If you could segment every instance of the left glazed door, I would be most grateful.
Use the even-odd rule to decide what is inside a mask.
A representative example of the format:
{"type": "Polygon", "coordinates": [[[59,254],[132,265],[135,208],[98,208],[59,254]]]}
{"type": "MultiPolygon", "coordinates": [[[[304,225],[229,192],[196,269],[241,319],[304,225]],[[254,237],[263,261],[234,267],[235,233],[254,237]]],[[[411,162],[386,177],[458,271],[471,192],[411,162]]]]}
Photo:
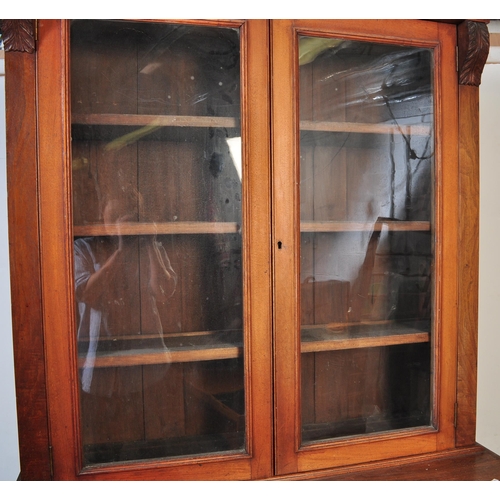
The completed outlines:
{"type": "Polygon", "coordinates": [[[147,478],[188,479],[196,467],[196,478],[249,479],[271,475],[271,291],[269,263],[269,189],[269,166],[261,158],[269,158],[268,65],[268,26],[266,22],[148,22],[93,21],[40,21],[38,57],[41,228],[45,327],[49,396],[49,414],[55,478],[147,478]],[[259,102],[248,106],[249,94],[259,94],[259,102]]]}

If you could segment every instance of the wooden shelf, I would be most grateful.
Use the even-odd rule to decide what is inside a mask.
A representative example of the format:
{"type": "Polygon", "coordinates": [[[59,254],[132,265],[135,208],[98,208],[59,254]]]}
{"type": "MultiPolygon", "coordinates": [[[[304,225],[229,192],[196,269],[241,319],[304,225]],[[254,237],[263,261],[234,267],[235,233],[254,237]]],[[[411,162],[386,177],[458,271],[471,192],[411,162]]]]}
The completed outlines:
{"type": "MultiPolygon", "coordinates": [[[[113,225],[95,224],[80,225],[74,226],[73,235],[79,237],[85,236],[128,235],[179,234],[213,234],[236,233],[240,232],[241,224],[234,222],[215,222],[187,221],[185,222],[132,222],[113,225]]],[[[390,231],[430,231],[431,223],[427,221],[396,221],[372,223],[351,221],[302,221],[300,225],[301,232],[356,232],[381,230],[385,227],[390,231]]]]}
{"type": "Polygon", "coordinates": [[[301,327],[301,353],[353,349],[358,348],[377,347],[415,343],[430,342],[429,324],[425,322],[399,323],[392,321],[382,321],[378,322],[344,323],[334,323],[326,325],[310,325],[301,327]]]}
{"type": "Polygon", "coordinates": [[[432,224],[428,221],[394,221],[372,222],[340,221],[301,221],[300,226],[301,232],[345,232],[368,231],[374,231],[381,230],[385,227],[390,231],[430,231],[432,224]]]}
{"type": "Polygon", "coordinates": [[[231,117],[196,116],[174,115],[158,115],[120,114],[72,114],[72,124],[77,125],[117,125],[136,126],[167,127],[208,127],[235,128],[239,127],[239,120],[235,118],[231,117]]]}
{"type": "MultiPolygon", "coordinates": [[[[74,236],[134,236],[158,234],[219,234],[240,233],[241,225],[236,222],[210,222],[188,221],[186,222],[129,222],[121,224],[89,224],[74,226],[73,231],[74,236]]],[[[302,221],[300,225],[300,231],[304,233],[328,233],[366,231],[381,231],[384,226],[390,231],[430,231],[431,223],[427,221],[409,221],[371,222],[329,221],[302,221]]]]}
{"type": "MultiPolygon", "coordinates": [[[[240,126],[239,119],[231,117],[172,115],[132,114],[105,114],[92,113],[88,114],[72,114],[72,123],[76,125],[112,125],[166,127],[209,127],[236,128],[240,126]]],[[[431,125],[424,124],[414,125],[402,125],[371,123],[341,122],[321,121],[300,120],[300,131],[315,131],[349,133],[362,133],[379,134],[402,133],[413,136],[417,135],[428,136],[432,130],[431,125]]]]}
{"type": "Polygon", "coordinates": [[[335,132],[348,133],[360,133],[381,134],[402,133],[408,136],[416,136],[414,135],[428,136],[432,130],[431,125],[422,124],[416,125],[402,125],[371,123],[341,122],[320,121],[300,120],[300,131],[307,131],[335,132]]]}
{"type": "MultiPolygon", "coordinates": [[[[240,358],[243,354],[242,333],[240,329],[231,331],[220,331],[192,332],[176,334],[164,334],[162,338],[157,335],[133,335],[107,339],[100,341],[101,350],[95,354],[94,367],[112,367],[191,362],[240,358]]],[[[79,355],[79,368],[83,367],[86,360],[86,355],[79,355]]],[[[80,340],[80,347],[86,342],[80,340]]]]}
{"type": "MultiPolygon", "coordinates": [[[[243,351],[242,347],[228,345],[228,346],[188,348],[170,350],[150,349],[139,349],[123,351],[119,351],[111,353],[98,353],[95,358],[94,367],[98,368],[109,367],[118,367],[144,365],[205,361],[237,358],[242,356],[243,351]]],[[[85,357],[79,357],[79,367],[82,368],[85,361],[85,357]]]]}
{"type": "MultiPolygon", "coordinates": [[[[133,335],[101,341],[103,348],[95,356],[94,366],[100,368],[111,367],[193,362],[240,358],[243,354],[242,331],[209,331],[207,332],[191,332],[179,334],[164,334],[162,346],[153,347],[161,342],[157,335],[133,335]]],[[[390,321],[351,323],[334,323],[326,325],[301,326],[301,353],[328,351],[430,342],[429,326],[426,322],[400,323],[390,321]]],[[[79,368],[83,367],[86,359],[85,355],[79,355],[79,368]]],[[[80,341],[81,345],[86,339],[80,341]]]]}
{"type": "Polygon", "coordinates": [[[90,236],[111,236],[124,235],[131,236],[135,235],[178,234],[214,234],[237,233],[241,230],[240,224],[235,222],[209,222],[187,221],[185,222],[163,222],[159,223],[149,222],[132,222],[113,225],[96,224],[80,225],[74,226],[73,233],[75,237],[90,236]]]}

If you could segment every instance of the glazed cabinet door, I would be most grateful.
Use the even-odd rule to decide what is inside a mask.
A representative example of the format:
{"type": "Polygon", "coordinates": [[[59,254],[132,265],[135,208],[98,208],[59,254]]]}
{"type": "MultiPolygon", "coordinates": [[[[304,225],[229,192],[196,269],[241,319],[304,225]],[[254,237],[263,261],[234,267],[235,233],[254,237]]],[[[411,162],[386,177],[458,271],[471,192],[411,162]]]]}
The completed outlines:
{"type": "Polygon", "coordinates": [[[36,56],[38,188],[43,331],[51,463],[53,479],[187,479],[258,479],[445,450],[454,447],[457,364],[458,184],[458,137],[456,28],[449,24],[421,21],[273,20],[227,21],[39,20],[36,56]]]}
{"type": "Polygon", "coordinates": [[[276,370],[276,474],[287,474],[442,450],[454,446],[454,413],[456,368],[457,232],[457,81],[455,62],[455,28],[430,22],[362,21],[278,21],[272,22],[273,225],[276,370]]]}
{"type": "Polygon", "coordinates": [[[250,479],[270,476],[272,468],[271,343],[271,307],[269,166],[268,23],[264,21],[236,22],[156,22],[77,20],[69,22],[43,21],[39,22],[38,75],[42,260],[51,442],[54,461],[54,479],[123,479],[250,479]]]}

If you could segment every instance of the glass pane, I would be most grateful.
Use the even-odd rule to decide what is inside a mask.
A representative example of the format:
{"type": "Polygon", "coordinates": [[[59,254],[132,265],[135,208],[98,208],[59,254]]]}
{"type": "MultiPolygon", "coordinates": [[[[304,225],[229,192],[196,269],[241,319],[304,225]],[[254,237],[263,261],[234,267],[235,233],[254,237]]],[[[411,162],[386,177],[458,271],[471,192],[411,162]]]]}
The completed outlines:
{"type": "Polygon", "coordinates": [[[245,449],[245,412],[242,319],[242,191],[240,113],[240,49],[239,30],[176,24],[82,20],[71,24],[72,167],[76,314],[81,405],[81,426],[84,465],[245,449]]]}
{"type": "Polygon", "coordinates": [[[433,189],[434,161],[432,52],[428,49],[306,36],[299,38],[300,112],[301,314],[301,346],[302,440],[308,442],[432,424],[431,366],[433,283],[433,189]]]}

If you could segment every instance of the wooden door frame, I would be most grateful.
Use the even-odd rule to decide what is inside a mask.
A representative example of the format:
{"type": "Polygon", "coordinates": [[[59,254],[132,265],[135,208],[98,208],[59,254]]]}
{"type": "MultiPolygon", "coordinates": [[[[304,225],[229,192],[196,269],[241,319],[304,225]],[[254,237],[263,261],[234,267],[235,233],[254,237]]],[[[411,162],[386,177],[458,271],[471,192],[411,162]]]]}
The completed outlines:
{"type": "MultiPolygon", "coordinates": [[[[456,25],[416,21],[410,30],[407,23],[367,21],[290,21],[277,20],[272,24],[273,104],[273,170],[274,174],[273,227],[273,247],[275,251],[275,360],[277,467],[277,474],[291,474],[319,468],[338,467],[364,461],[387,459],[394,456],[394,447],[398,448],[397,454],[409,456],[455,448],[455,401],[467,401],[470,405],[470,397],[464,397],[462,386],[456,384],[457,369],[471,373],[469,349],[456,349],[463,341],[463,327],[458,326],[460,304],[465,300],[475,302],[474,292],[469,285],[470,294],[464,294],[463,283],[458,281],[463,271],[465,255],[458,261],[457,248],[459,235],[470,234],[459,216],[458,123],[465,110],[458,109],[458,82],[455,71],[456,25]],[[385,35],[394,42],[434,47],[439,69],[436,79],[437,105],[437,127],[439,161],[447,167],[438,176],[437,233],[446,237],[438,241],[437,264],[444,276],[438,287],[446,286],[446,295],[437,294],[443,301],[435,304],[446,311],[445,324],[439,326],[438,342],[441,348],[438,352],[438,415],[437,430],[395,433],[385,441],[372,436],[356,439],[357,459],[350,447],[337,443],[330,445],[326,443],[300,448],[300,352],[298,334],[294,334],[298,324],[298,285],[293,277],[299,274],[299,245],[296,232],[299,223],[298,208],[298,146],[294,139],[298,113],[295,99],[297,80],[296,68],[297,52],[296,44],[290,42],[298,33],[311,34],[331,33],[332,25],[336,34],[383,40],[385,35]],[[276,84],[283,75],[286,85],[278,89],[276,84]],[[457,98],[444,99],[444,89],[450,93],[457,98]],[[279,290],[291,290],[286,299],[279,290]],[[451,264],[448,259],[457,259],[457,263],[451,264]],[[377,453],[372,451],[376,440],[377,453]],[[283,207],[288,207],[288,212],[283,214],[283,207]],[[440,231],[446,224],[446,234],[440,231]],[[447,65],[443,71],[441,64],[447,65]]],[[[477,276],[470,273],[469,282],[477,281],[477,276]]],[[[467,221],[474,219],[474,213],[468,213],[467,221]]],[[[461,194],[465,195],[465,186],[461,182],[461,194]]],[[[469,440],[463,440],[463,444],[471,444],[469,427],[469,440]]]]}
{"type": "MultiPolygon", "coordinates": [[[[244,318],[247,344],[244,354],[247,377],[247,424],[248,450],[244,453],[139,463],[134,466],[120,465],[82,470],[78,419],[74,410],[79,407],[77,384],[73,286],[71,279],[73,266],[71,240],[72,231],[69,78],[69,20],[39,20],[37,26],[36,51],[29,54],[13,52],[7,53],[9,129],[8,155],[11,241],[16,243],[17,251],[11,246],[11,263],[13,272],[13,304],[17,377],[16,384],[19,397],[22,479],[170,479],[259,479],[272,475],[272,426],[271,313],[270,202],[269,103],[268,22],[264,20],[238,21],[190,21],[217,26],[240,27],[242,39],[242,81],[247,89],[242,102],[242,134],[247,143],[244,153],[246,184],[243,199],[245,204],[244,237],[253,244],[244,253],[244,285],[249,292],[246,297],[244,318]],[[14,126],[20,122],[25,144],[19,141],[14,126]],[[23,416],[35,407],[38,413],[23,416]],[[22,167],[23,180],[17,172],[22,167]],[[26,93],[16,92],[25,86],[26,93]]],[[[24,23],[18,23],[23,34],[24,23]]]]}

